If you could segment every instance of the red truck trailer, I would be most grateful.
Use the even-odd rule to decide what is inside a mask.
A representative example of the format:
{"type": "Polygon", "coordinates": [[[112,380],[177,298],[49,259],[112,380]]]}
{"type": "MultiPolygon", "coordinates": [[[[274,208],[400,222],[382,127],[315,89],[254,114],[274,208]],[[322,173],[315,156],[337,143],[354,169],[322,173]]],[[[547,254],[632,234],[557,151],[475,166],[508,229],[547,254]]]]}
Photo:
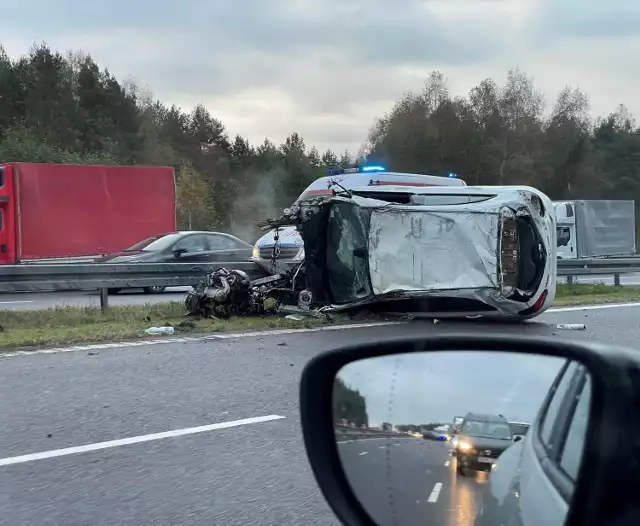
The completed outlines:
{"type": "Polygon", "coordinates": [[[170,167],[110,166],[20,163],[0,164],[0,264],[14,264],[46,259],[78,258],[116,252],[153,235],[176,231],[176,195],[174,170],[170,167]]]}

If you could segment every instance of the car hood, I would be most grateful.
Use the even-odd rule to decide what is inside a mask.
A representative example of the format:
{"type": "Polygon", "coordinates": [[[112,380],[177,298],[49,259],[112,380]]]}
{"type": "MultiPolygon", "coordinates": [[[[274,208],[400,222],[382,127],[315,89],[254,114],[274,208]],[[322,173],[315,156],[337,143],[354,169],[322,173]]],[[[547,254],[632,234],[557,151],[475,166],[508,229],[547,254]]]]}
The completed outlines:
{"type": "MultiPolygon", "coordinates": [[[[280,246],[296,246],[302,248],[303,246],[303,242],[302,237],[296,226],[284,226],[277,229],[280,246]]],[[[259,248],[267,247],[271,247],[275,245],[275,239],[276,229],[274,229],[269,231],[256,241],[255,246],[259,248]]]]}
{"type": "Polygon", "coordinates": [[[512,445],[512,441],[508,439],[499,439],[487,437],[478,437],[466,435],[458,435],[458,442],[464,441],[470,443],[474,449],[487,449],[503,451],[504,450],[512,445]]]}

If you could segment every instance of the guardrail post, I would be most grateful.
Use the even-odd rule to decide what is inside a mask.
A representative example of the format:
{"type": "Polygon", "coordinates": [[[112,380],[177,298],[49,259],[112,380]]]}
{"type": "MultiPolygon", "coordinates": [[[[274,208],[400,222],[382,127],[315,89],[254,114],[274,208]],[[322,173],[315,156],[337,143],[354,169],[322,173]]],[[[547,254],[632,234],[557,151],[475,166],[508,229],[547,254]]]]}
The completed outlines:
{"type": "Polygon", "coordinates": [[[614,274],[614,286],[618,286],[617,287],[621,286],[620,279],[620,274],[614,274]]]}
{"type": "Polygon", "coordinates": [[[567,284],[569,285],[573,285],[574,283],[574,276],[567,276],[567,284]]]}
{"type": "Polygon", "coordinates": [[[99,290],[100,300],[100,304],[101,312],[105,312],[108,308],[108,289],[106,288],[100,288],[99,290]]]}

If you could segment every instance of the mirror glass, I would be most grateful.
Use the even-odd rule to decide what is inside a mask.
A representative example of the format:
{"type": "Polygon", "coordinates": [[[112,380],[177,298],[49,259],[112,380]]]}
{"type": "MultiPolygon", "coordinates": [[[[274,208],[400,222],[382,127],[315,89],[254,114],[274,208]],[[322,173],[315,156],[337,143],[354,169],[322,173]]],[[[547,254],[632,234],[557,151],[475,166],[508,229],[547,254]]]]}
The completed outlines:
{"type": "Polygon", "coordinates": [[[515,353],[475,351],[442,352],[419,352],[378,357],[350,363],[340,370],[334,382],[333,405],[335,436],[342,466],[353,491],[374,522],[384,525],[444,525],[563,524],[566,505],[540,468],[538,451],[531,440],[538,440],[547,448],[556,450],[555,467],[574,482],[580,465],[590,406],[590,376],[584,365],[559,358],[515,353]]]}

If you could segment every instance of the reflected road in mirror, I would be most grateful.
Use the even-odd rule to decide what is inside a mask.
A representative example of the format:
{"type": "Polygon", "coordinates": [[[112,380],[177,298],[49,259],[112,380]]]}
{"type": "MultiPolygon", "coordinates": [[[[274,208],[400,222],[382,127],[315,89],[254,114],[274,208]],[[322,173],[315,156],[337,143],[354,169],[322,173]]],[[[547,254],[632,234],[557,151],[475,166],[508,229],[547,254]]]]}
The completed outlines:
{"type": "MultiPolygon", "coordinates": [[[[524,446],[528,427],[535,419],[540,407],[565,360],[558,358],[513,353],[465,352],[420,352],[367,359],[349,364],[340,371],[335,381],[333,400],[334,422],[339,454],[348,480],[355,494],[374,521],[378,524],[472,526],[482,506],[484,489],[488,487],[496,461],[504,451],[524,446]]],[[[504,456],[497,464],[496,470],[501,468],[504,456]]]]}

